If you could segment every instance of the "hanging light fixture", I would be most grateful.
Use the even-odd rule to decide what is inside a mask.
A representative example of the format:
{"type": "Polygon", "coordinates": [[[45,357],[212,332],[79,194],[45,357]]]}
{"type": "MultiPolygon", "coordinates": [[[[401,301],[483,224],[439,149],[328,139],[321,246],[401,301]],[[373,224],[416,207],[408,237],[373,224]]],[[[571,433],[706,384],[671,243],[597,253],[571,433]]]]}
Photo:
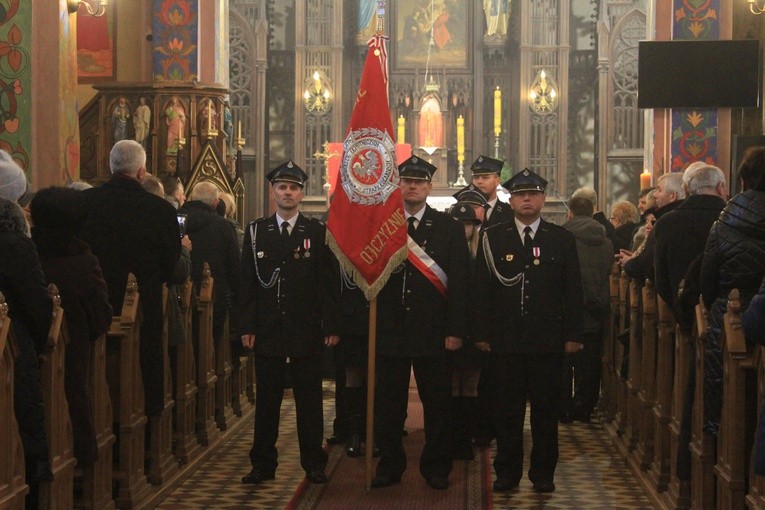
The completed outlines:
{"type": "Polygon", "coordinates": [[[746,0],[749,5],[750,12],[753,14],[758,15],[762,14],[765,10],[765,5],[762,7],[760,7],[759,2],[759,0],[746,0]]]}
{"type": "Polygon", "coordinates": [[[558,94],[554,80],[550,77],[548,77],[545,71],[542,70],[533,82],[529,90],[529,106],[536,114],[547,114],[552,112],[557,108],[558,100],[558,94]]]}
{"type": "Polygon", "coordinates": [[[104,15],[106,11],[106,7],[108,6],[108,0],[67,0],[67,8],[69,13],[73,14],[77,12],[81,4],[84,4],[88,14],[89,14],[95,17],[99,17],[104,15]],[[95,3],[95,7],[90,4],[95,3]]]}
{"type": "Polygon", "coordinates": [[[332,94],[329,87],[327,78],[317,70],[312,76],[307,78],[305,82],[305,88],[303,96],[304,100],[304,106],[310,113],[321,114],[327,113],[331,109],[332,103],[332,94]]]}

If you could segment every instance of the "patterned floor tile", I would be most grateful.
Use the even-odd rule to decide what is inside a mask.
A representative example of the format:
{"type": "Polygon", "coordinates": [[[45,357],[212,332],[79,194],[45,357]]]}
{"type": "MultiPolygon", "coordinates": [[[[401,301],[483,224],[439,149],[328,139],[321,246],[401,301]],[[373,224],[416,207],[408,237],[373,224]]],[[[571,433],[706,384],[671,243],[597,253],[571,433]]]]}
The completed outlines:
{"type": "MultiPolygon", "coordinates": [[[[512,494],[494,493],[493,508],[501,509],[651,509],[650,504],[612,446],[609,439],[598,424],[575,423],[560,426],[560,458],[556,473],[556,493],[541,495],[534,493],[530,482],[525,477],[521,482],[519,491],[512,494]]],[[[248,454],[251,445],[253,430],[252,425],[244,428],[218,451],[212,458],[161,504],[159,509],[279,509],[287,506],[305,476],[299,464],[294,403],[291,392],[287,391],[283,402],[279,441],[277,445],[279,452],[279,465],[275,479],[259,486],[241,485],[240,478],[250,470],[248,454]]],[[[324,382],[325,436],[330,429],[334,413],[334,383],[324,382]]],[[[525,438],[525,451],[530,452],[530,431],[527,419],[525,438]]],[[[405,504],[392,501],[390,508],[400,508],[405,504]]],[[[528,454],[524,470],[528,471],[528,454]]]]}

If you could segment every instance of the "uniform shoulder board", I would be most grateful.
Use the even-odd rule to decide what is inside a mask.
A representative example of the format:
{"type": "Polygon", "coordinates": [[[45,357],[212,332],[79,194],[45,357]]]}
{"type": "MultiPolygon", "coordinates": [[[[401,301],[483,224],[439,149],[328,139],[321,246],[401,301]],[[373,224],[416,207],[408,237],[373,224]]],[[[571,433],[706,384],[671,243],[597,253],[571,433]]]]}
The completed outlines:
{"type": "Polygon", "coordinates": [[[269,218],[267,217],[262,217],[253,221],[248,224],[248,227],[255,224],[262,223],[267,222],[265,221],[269,218]]]}

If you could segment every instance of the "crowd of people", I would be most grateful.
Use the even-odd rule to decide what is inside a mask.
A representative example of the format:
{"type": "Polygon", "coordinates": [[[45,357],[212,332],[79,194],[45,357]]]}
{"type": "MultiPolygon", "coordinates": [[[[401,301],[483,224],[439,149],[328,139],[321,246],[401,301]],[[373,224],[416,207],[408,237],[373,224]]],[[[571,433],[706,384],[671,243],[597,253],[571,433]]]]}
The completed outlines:
{"type": "MultiPolygon", "coordinates": [[[[553,492],[558,452],[558,423],[591,422],[599,399],[602,344],[609,307],[608,278],[614,261],[637,281],[653,280],[658,295],[672,307],[680,327],[688,331],[700,295],[711,313],[704,372],[704,428],[716,435],[720,419],[722,380],[721,327],[729,290],[738,288],[745,308],[744,327],[750,341],[765,344],[765,146],[750,150],[733,176],[742,191],[728,201],[728,183],[721,169],[700,161],[681,172],[661,175],[655,189],[641,190],[638,205],[623,200],[612,205],[608,219],[593,188],[578,188],[568,202],[568,219],[561,227],[542,219],[547,181],[526,168],[501,185],[510,193],[509,204],[497,198],[503,161],[480,155],[472,165],[472,183],[453,195],[457,201],[446,214],[428,206],[435,166],[414,155],[398,167],[410,250],[422,264],[407,260],[394,270],[379,294],[374,438],[365,438],[369,303],[326,246],[324,224],[299,212],[307,174],[292,160],[275,167],[267,176],[275,212],[242,228],[236,223],[236,202],[208,181],[195,184],[187,202],[183,185],[176,177],[162,181],[147,173],[145,151],[137,141],[121,140],[110,151],[111,179],[94,189],[82,183],[30,192],[25,174],[7,153],[0,151],[0,288],[8,304],[19,352],[15,367],[14,405],[25,454],[26,478],[33,492],[51,476],[38,365],[50,325],[52,305],[46,283],[58,285],[71,339],[66,354],[66,394],[73,424],[75,456],[79,467],[91,466],[97,455],[93,413],[86,391],[92,341],[105,333],[122,306],[129,272],[137,277],[142,313],[140,358],[147,417],[162,413],[164,389],[162,370],[162,285],[170,289],[169,349],[189,340],[181,325],[178,285],[190,278],[198,287],[206,262],[214,279],[213,336],[217,341],[228,333],[236,356],[253,351],[256,369],[255,422],[250,471],[241,482],[258,485],[276,477],[280,410],[285,388],[291,386],[295,398],[300,462],[310,483],[326,483],[326,453],[323,448],[322,363],[325,348],[334,347],[338,376],[335,428],[328,442],[345,443],[348,456],[363,455],[362,444],[371,439],[379,459],[372,487],[397,484],[407,467],[403,446],[410,374],[414,373],[424,413],[425,438],[418,470],[432,489],[448,489],[453,460],[473,459],[473,449],[496,441],[494,491],[515,491],[523,476],[523,425],[530,402],[532,444],[528,477],[537,493],[553,492]]],[[[683,433],[686,445],[678,457],[678,473],[690,478],[689,436],[693,394],[684,399],[683,433]]],[[[765,419],[760,429],[761,469],[765,471],[765,419]]]]}

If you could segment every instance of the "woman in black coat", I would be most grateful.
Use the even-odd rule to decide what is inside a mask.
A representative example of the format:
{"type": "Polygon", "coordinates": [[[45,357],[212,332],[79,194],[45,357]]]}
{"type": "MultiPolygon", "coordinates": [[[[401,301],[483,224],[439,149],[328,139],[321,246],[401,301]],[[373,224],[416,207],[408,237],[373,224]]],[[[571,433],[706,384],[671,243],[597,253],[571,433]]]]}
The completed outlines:
{"type": "Polygon", "coordinates": [[[710,328],[705,351],[704,368],[704,430],[714,436],[718,433],[722,401],[722,361],[721,330],[729,293],[734,288],[739,290],[744,310],[758,289],[765,273],[765,177],[765,147],[756,147],[747,153],[739,169],[744,191],[731,199],[710,231],[701,268],[700,285],[704,303],[709,311],[709,324],[710,328]]]}
{"type": "Polygon", "coordinates": [[[31,212],[33,224],[32,237],[37,247],[43,271],[47,281],[55,284],[58,288],[69,336],[65,354],[65,389],[72,425],[75,457],[79,468],[91,466],[97,458],[97,442],[92,403],[89,397],[88,383],[90,379],[93,341],[108,330],[112,319],[112,309],[109,303],[107,290],[97,258],[91,253],[88,245],[75,236],[85,218],[84,200],[81,192],[66,188],[48,188],[37,192],[31,203],[31,212]]]}
{"type": "Polygon", "coordinates": [[[0,292],[4,293],[14,334],[19,351],[14,368],[14,409],[24,450],[26,469],[26,482],[32,487],[28,500],[32,501],[39,482],[50,479],[49,450],[46,437],[38,357],[45,345],[52,319],[52,307],[35,247],[28,235],[28,226],[22,209],[15,203],[0,198],[0,292]]]}

